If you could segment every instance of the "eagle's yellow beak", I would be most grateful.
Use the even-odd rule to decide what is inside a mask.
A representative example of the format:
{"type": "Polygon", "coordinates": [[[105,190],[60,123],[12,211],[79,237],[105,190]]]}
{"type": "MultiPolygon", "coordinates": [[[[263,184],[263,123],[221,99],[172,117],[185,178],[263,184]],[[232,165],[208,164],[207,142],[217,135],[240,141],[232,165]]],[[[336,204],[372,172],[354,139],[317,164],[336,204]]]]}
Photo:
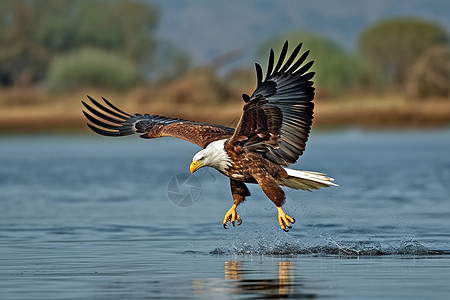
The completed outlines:
{"type": "Polygon", "coordinates": [[[197,170],[204,165],[204,162],[200,161],[196,160],[198,161],[193,161],[190,166],[190,170],[192,174],[193,173],[197,170]]]}

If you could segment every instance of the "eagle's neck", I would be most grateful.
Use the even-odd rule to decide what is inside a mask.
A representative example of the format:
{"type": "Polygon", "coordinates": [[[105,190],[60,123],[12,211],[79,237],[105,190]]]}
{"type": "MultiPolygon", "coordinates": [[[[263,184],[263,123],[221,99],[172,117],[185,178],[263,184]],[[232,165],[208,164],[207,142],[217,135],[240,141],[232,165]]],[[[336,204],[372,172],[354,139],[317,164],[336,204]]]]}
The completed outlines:
{"type": "Polygon", "coordinates": [[[218,140],[210,143],[206,148],[200,151],[197,155],[203,155],[205,158],[205,166],[209,166],[214,168],[222,172],[226,172],[227,169],[231,166],[232,162],[231,158],[230,158],[225,149],[224,146],[226,139],[221,139],[223,140],[218,140]]]}

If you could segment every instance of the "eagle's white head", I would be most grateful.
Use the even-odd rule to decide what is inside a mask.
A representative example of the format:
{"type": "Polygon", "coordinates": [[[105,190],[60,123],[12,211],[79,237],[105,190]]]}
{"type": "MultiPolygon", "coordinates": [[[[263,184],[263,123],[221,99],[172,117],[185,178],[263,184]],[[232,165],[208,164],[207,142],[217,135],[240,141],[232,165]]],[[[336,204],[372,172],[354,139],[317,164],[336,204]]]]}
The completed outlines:
{"type": "Polygon", "coordinates": [[[220,171],[225,172],[228,167],[232,165],[231,159],[228,155],[224,148],[224,146],[226,139],[223,139],[212,142],[204,149],[200,151],[194,155],[193,160],[190,166],[190,170],[192,174],[193,173],[200,168],[206,166],[212,167],[220,171]]]}

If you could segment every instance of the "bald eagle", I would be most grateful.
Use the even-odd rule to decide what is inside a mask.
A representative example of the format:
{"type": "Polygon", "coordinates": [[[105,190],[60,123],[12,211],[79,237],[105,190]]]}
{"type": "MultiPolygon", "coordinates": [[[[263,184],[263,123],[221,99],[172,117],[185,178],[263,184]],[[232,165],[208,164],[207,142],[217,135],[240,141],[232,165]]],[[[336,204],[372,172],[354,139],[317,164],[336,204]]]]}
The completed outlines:
{"type": "Polygon", "coordinates": [[[191,174],[203,167],[213,167],[230,179],[231,192],[234,203],[225,215],[222,226],[226,229],[229,221],[235,227],[235,222],[239,225],[243,222],[236,210],[239,204],[243,202],[250,193],[245,183],[258,183],[266,195],[277,207],[279,224],[284,231],[288,231],[295,220],[283,211],[282,206],[285,201],[285,194],[281,186],[309,191],[334,185],[334,180],[322,173],[289,169],[289,165],[296,162],[305,149],[312,123],[314,103],[313,72],[309,71],[314,61],[305,63],[309,50],[300,55],[301,43],[287,56],[289,43],[285,42],[279,57],[275,65],[274,50],[270,51],[267,71],[265,77],[260,65],[256,63],[257,87],[251,96],[243,94],[243,111],[236,128],[147,114],[128,114],[102,97],[104,103],[100,103],[88,96],[92,104],[83,103],[88,112],[82,111],[89,121],[88,127],[100,135],[116,137],[139,133],[141,138],[149,139],[167,136],[180,138],[199,145],[203,149],[194,155],[190,168],[191,174]]]}

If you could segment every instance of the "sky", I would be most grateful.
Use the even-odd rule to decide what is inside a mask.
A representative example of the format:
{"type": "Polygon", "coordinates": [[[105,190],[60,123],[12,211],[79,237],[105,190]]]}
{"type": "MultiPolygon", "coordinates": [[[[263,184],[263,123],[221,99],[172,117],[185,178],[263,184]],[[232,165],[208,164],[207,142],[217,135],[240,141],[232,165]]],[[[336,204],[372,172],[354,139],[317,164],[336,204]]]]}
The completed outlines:
{"type": "Polygon", "coordinates": [[[345,0],[341,1],[327,0],[304,1],[298,0],[249,0],[245,1],[239,0],[216,1],[206,0],[178,0],[174,1],[160,0],[147,0],[147,2],[154,3],[160,8],[161,12],[159,28],[157,32],[158,36],[180,47],[190,55],[194,64],[202,64],[207,63],[224,54],[236,49],[243,50],[243,59],[254,58],[257,47],[269,38],[277,35],[294,31],[310,31],[329,37],[349,51],[354,51],[357,47],[359,34],[369,25],[386,18],[397,17],[417,17],[436,22],[450,32],[450,1],[444,0],[345,0]]]}

